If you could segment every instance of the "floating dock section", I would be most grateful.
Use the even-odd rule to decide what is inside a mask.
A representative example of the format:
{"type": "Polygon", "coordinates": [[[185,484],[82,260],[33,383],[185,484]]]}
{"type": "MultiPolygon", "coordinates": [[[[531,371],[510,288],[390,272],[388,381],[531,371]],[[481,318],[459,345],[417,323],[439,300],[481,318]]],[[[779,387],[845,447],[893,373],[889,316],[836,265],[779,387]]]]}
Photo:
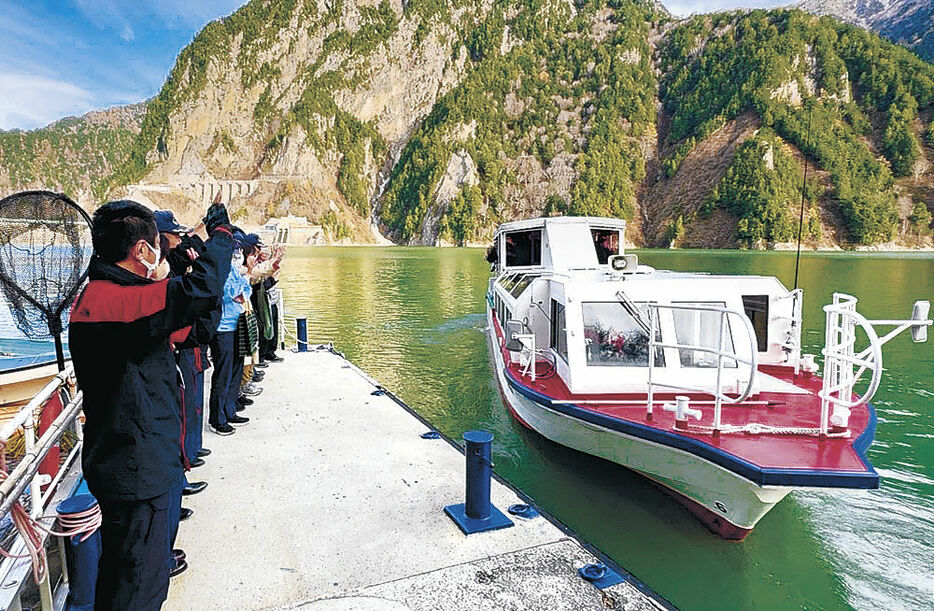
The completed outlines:
{"type": "MultiPolygon", "coordinates": [[[[510,515],[515,526],[466,536],[442,509],[465,500],[465,456],[445,439],[423,439],[428,425],[338,353],[315,347],[308,352],[287,354],[285,362],[269,366],[263,385],[266,391],[243,413],[252,420],[228,438],[205,432],[205,445],[213,451],[204,466],[190,472],[189,479],[209,481],[208,489],[183,501],[195,514],[181,525],[177,545],[186,551],[190,569],[173,580],[164,610],[215,609],[299,609],[311,611],[497,610],[660,609],[670,606],[618,567],[610,566],[623,580],[602,589],[581,578],[578,571],[587,564],[608,562],[562,527],[544,516],[528,519],[510,515]]],[[[501,510],[526,501],[502,481],[492,481],[492,504],[501,510]]]]}

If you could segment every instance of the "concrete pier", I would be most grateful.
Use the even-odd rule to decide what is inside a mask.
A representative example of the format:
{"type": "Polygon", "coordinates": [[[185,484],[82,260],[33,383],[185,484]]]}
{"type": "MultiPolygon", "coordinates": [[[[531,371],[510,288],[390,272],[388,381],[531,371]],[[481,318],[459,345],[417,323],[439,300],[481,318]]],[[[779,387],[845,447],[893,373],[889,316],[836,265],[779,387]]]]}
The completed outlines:
{"type": "MultiPolygon", "coordinates": [[[[287,353],[285,362],[268,366],[263,393],[244,413],[252,421],[227,438],[205,431],[205,446],[212,450],[206,465],[192,471],[188,478],[210,482],[205,492],[185,498],[184,505],[195,510],[192,518],[181,524],[177,545],[186,551],[190,568],[172,582],[165,609],[299,609],[311,611],[388,610],[471,610],[656,609],[665,607],[628,581],[601,590],[578,576],[577,568],[599,560],[576,540],[543,517],[528,519],[514,517],[512,528],[465,536],[441,509],[446,505],[464,502],[464,456],[442,439],[421,439],[428,427],[385,394],[373,395],[375,383],[340,356],[324,349],[300,354],[287,353]]],[[[508,487],[494,480],[491,501],[502,510],[522,500],[508,487]]]]}

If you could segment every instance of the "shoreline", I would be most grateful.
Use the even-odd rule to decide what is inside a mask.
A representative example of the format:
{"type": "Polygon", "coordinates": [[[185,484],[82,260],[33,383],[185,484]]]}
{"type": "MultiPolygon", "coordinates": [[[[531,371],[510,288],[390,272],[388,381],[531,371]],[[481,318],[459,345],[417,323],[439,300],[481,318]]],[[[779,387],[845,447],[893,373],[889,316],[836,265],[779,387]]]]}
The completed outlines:
{"type": "MultiPolygon", "coordinates": [[[[840,248],[801,248],[801,254],[881,254],[899,255],[906,254],[934,254],[934,247],[926,247],[914,248],[899,246],[887,245],[886,248],[871,246],[861,246],[850,249],[840,248]]],[[[462,247],[450,245],[428,245],[386,244],[352,242],[350,243],[316,244],[299,245],[295,244],[286,244],[286,248],[326,248],[330,247],[341,248],[361,247],[390,249],[397,248],[417,248],[450,249],[460,248],[481,249],[489,248],[489,244],[475,243],[469,243],[462,247]]],[[[706,252],[727,253],[774,253],[791,254],[795,253],[795,248],[755,249],[731,248],[691,248],[679,247],[675,248],[632,246],[627,246],[627,251],[670,252],[702,253],[706,252]]]]}

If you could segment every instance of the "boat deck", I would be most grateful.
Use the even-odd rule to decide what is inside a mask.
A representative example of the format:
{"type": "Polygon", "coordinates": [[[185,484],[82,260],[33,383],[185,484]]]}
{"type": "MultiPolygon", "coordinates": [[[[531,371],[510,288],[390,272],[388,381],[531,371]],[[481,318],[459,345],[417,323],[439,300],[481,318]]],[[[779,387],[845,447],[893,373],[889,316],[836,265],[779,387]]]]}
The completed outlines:
{"type": "MultiPolygon", "coordinates": [[[[578,577],[577,568],[600,560],[579,542],[546,518],[513,518],[513,528],[465,536],[441,509],[446,505],[464,502],[464,456],[442,439],[422,440],[426,425],[385,394],[373,395],[375,383],[340,356],[324,349],[307,353],[287,354],[285,362],[268,367],[264,392],[245,413],[252,421],[227,438],[205,432],[205,445],[214,452],[188,477],[210,482],[205,492],[184,499],[195,515],[181,525],[177,545],[186,551],[190,568],[172,582],[165,610],[212,609],[436,610],[507,609],[656,609],[664,606],[632,578],[602,590],[578,577]]],[[[522,500],[506,485],[493,481],[492,502],[501,510],[522,500]]]]}
{"type": "MultiPolygon", "coordinates": [[[[498,347],[507,366],[507,378],[516,390],[543,405],[612,429],[680,448],[733,469],[759,484],[878,488],[878,476],[865,458],[865,452],[875,433],[875,416],[870,405],[854,409],[849,422],[851,437],[821,439],[815,435],[729,433],[716,436],[705,430],[674,431],[674,414],[655,404],[651,421],[646,416],[647,393],[573,394],[559,375],[540,377],[534,381],[522,374],[522,366],[511,362],[502,342],[502,330],[497,321],[494,325],[498,347]]],[[[759,372],[796,387],[798,392],[759,392],[746,403],[722,405],[722,422],[726,425],[759,424],[772,427],[819,428],[821,378],[805,373],[795,376],[792,367],[760,366],[759,372]]],[[[674,401],[675,395],[687,395],[694,401],[709,401],[699,406],[703,414],[701,420],[691,420],[691,426],[712,427],[714,410],[710,395],[685,392],[655,392],[655,401],[674,401]]]]}

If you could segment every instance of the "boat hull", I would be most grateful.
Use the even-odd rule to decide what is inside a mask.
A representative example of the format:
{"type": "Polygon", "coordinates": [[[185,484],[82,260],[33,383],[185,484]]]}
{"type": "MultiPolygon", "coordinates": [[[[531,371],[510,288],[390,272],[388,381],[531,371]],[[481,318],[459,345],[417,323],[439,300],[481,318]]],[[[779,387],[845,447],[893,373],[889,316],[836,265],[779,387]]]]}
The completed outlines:
{"type": "MultiPolygon", "coordinates": [[[[509,379],[501,351],[491,346],[499,388],[509,411],[522,424],[553,442],[611,461],[639,473],[660,485],[693,513],[715,533],[725,539],[742,540],[763,516],[791,491],[791,487],[761,486],[731,471],[688,452],[600,426],[554,410],[517,391],[509,379]]],[[[493,329],[492,320],[488,315],[489,328],[493,329]]]]}

